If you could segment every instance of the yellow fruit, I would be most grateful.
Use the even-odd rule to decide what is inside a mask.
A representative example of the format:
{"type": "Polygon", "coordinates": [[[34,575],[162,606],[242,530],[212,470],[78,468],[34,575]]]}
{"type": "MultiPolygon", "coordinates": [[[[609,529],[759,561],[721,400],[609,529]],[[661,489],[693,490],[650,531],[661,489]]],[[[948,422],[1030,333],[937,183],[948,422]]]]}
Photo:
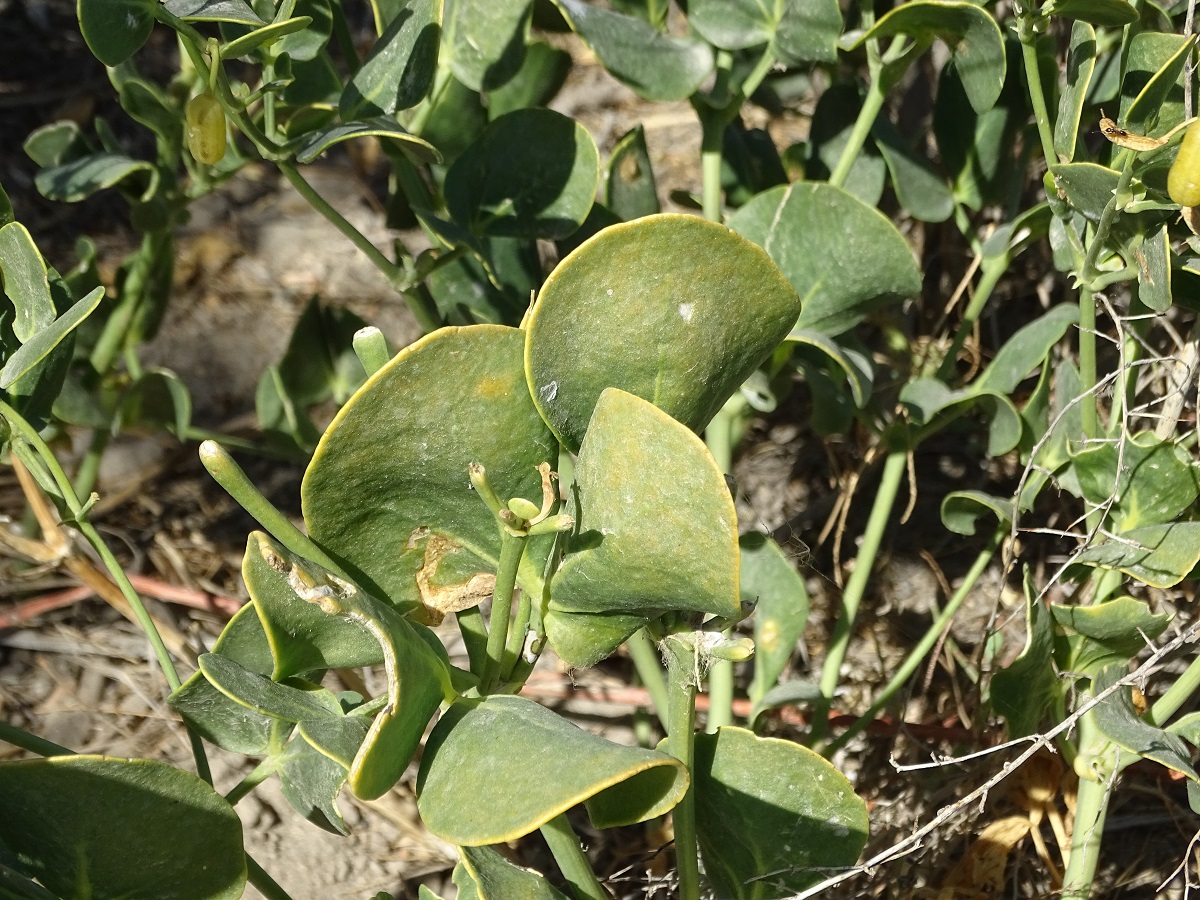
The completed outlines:
{"type": "Polygon", "coordinates": [[[220,161],[225,155],[226,143],[226,128],[224,112],[220,104],[211,94],[203,93],[190,100],[186,108],[186,135],[189,151],[197,162],[207,165],[212,165],[220,161]]]}
{"type": "Polygon", "coordinates": [[[1168,176],[1168,193],[1171,199],[1183,207],[1200,206],[1200,122],[1196,122],[1188,127],[1168,176]]]}

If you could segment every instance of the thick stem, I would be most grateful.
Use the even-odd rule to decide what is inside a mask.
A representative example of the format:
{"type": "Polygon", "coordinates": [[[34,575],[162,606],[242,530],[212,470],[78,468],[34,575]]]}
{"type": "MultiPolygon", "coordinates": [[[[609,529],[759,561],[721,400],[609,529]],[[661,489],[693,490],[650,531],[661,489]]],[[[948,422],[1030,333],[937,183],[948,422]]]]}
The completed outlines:
{"type": "Polygon", "coordinates": [[[1097,379],[1096,354],[1096,301],[1090,288],[1084,284],[1080,289],[1079,300],[1080,316],[1078,338],[1078,345],[1080,376],[1080,385],[1084,392],[1080,400],[1080,413],[1082,432],[1085,439],[1095,438],[1098,433],[1097,403],[1094,389],[1097,379]]]}
{"type": "Polygon", "coordinates": [[[639,677],[654,703],[655,712],[664,729],[668,728],[668,690],[659,655],[644,628],[634,633],[625,643],[639,677]]]}
{"type": "Polygon", "coordinates": [[[1053,131],[1041,80],[1036,47],[1036,36],[1022,19],[1022,25],[1018,28],[1022,49],[1022,56],[1027,87],[1033,108],[1040,141],[1047,164],[1054,164],[1058,162],[1053,143],[1053,131]]]}
{"type": "Polygon", "coordinates": [[[44,757],[74,755],[74,751],[18,728],[0,720],[0,739],[8,743],[44,757]]]}
{"type": "MultiPolygon", "coordinates": [[[[1065,900],[1086,900],[1090,896],[1102,842],[1102,835],[1112,785],[1107,773],[1097,772],[1097,780],[1081,777],[1078,784],[1075,815],[1069,856],[1064,874],[1061,896],[1065,900]]],[[[1080,720],[1079,729],[1080,758],[1106,752],[1116,755],[1119,751],[1098,732],[1089,713],[1080,720]]]]}
{"type": "Polygon", "coordinates": [[[292,164],[280,161],[278,166],[283,175],[310,205],[332,224],[372,262],[402,296],[406,304],[424,331],[431,332],[442,326],[442,322],[435,307],[421,292],[413,290],[404,269],[391,261],[360,231],[331,206],[303,177],[292,164]]]}
{"type": "Polygon", "coordinates": [[[577,900],[610,900],[610,896],[600,884],[565,814],[559,814],[541,827],[540,831],[547,843],[560,870],[577,900]]]}
{"type": "Polygon", "coordinates": [[[500,559],[498,565],[492,603],[491,615],[488,629],[487,654],[479,691],[485,696],[495,688],[501,673],[510,622],[513,596],[519,564],[524,551],[527,539],[525,535],[516,535],[502,530],[500,559]]]}
{"type": "Polygon", "coordinates": [[[835,624],[822,670],[820,686],[822,696],[818,702],[812,728],[812,739],[817,742],[822,738],[828,723],[828,714],[834,693],[840,680],[840,671],[848,646],[858,609],[865,592],[906,468],[908,452],[907,444],[891,449],[886,460],[881,480],[853,570],[843,593],[841,613],[835,624]]]}
{"type": "Polygon", "coordinates": [[[276,771],[276,760],[270,757],[263,760],[235,786],[223,796],[230,805],[235,805],[255,788],[276,771]]]}
{"type": "Polygon", "coordinates": [[[479,607],[475,606],[455,613],[456,620],[467,652],[471,671],[478,676],[482,676],[487,658],[488,630],[479,607]]]}
{"type": "MultiPolygon", "coordinates": [[[[664,642],[668,666],[668,712],[666,752],[682,762],[690,775],[694,764],[694,721],[697,665],[695,646],[670,634],[664,642]]],[[[694,781],[673,811],[674,837],[677,871],[679,879],[679,900],[699,900],[699,876],[694,787],[694,781]]]]}
{"type": "Polygon", "coordinates": [[[525,591],[521,591],[518,598],[516,615],[510,625],[505,647],[501,670],[501,675],[505,680],[509,680],[521,656],[530,622],[532,605],[529,593],[525,591]]]}
{"type": "Polygon", "coordinates": [[[1145,718],[1152,724],[1161,726],[1183,706],[1200,687],[1200,657],[1197,657],[1152,706],[1145,718]]]}
{"type": "Polygon", "coordinates": [[[886,92],[881,83],[881,69],[876,69],[872,74],[868,90],[854,127],[838,161],[828,180],[829,184],[836,187],[843,186],[873,126],[886,98],[886,92]]]}
{"type": "Polygon", "coordinates": [[[248,880],[267,900],[292,900],[291,896],[247,853],[246,857],[248,880]]]}
{"type": "Polygon", "coordinates": [[[1012,525],[1006,521],[1001,521],[987,544],[981,551],[959,587],[942,612],[927,630],[919,644],[912,649],[892,679],[883,689],[872,704],[846,731],[823,747],[813,748],[829,757],[869,725],[876,715],[888,704],[913,674],[950,624],[957,610],[969,594],[1009,532],[1012,525]]]}
{"type": "MultiPolygon", "coordinates": [[[[735,430],[746,405],[739,392],[726,403],[709,424],[705,431],[705,442],[718,467],[724,473],[731,472],[735,441],[735,430]]],[[[719,727],[731,724],[733,720],[732,710],[734,695],[734,664],[731,660],[717,659],[712,662],[708,674],[708,686],[709,704],[706,727],[707,733],[715,733],[719,727]]],[[[728,637],[731,630],[726,629],[723,636],[728,637]]]]}

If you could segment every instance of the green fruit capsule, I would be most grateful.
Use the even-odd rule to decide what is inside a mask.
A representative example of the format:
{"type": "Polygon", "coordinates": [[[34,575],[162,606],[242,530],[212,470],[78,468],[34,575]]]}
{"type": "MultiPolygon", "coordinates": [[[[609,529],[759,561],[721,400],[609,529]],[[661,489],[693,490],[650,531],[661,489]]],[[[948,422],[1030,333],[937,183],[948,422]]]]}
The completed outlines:
{"type": "Polygon", "coordinates": [[[226,148],[226,128],[224,112],[219,102],[210,93],[202,93],[189,101],[186,108],[186,137],[189,150],[194,159],[201,164],[210,165],[216,164],[224,157],[226,148]]]}
{"type": "Polygon", "coordinates": [[[1200,122],[1196,122],[1188,127],[1168,176],[1168,193],[1171,199],[1183,207],[1200,206],[1200,122]]]}

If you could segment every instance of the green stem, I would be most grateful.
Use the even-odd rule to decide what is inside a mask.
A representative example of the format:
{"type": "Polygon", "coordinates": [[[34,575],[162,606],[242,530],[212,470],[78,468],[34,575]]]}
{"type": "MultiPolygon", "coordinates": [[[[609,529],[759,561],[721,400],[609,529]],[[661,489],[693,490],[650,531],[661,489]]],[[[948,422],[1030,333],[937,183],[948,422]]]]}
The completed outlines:
{"type": "Polygon", "coordinates": [[[1146,717],[1149,722],[1160,727],[1182,707],[1200,687],[1200,656],[1198,656],[1152,706],[1146,717]]]}
{"type": "Polygon", "coordinates": [[[968,305],[951,345],[938,370],[937,378],[946,383],[951,383],[957,358],[980,316],[998,282],[1007,270],[1010,258],[1006,255],[985,260],[981,265],[980,280],[968,305]]]}
{"type": "Polygon", "coordinates": [[[1078,336],[1078,346],[1080,377],[1080,385],[1083,391],[1080,401],[1080,414],[1082,435],[1086,439],[1096,438],[1098,431],[1097,403],[1094,389],[1097,381],[1096,350],[1096,301],[1090,288],[1085,284],[1080,287],[1079,300],[1080,317],[1078,336]]]}
{"type": "Polygon", "coordinates": [[[467,652],[471,671],[481,677],[485,667],[487,656],[488,632],[479,607],[475,606],[455,613],[456,620],[467,652]]]}
{"type": "Polygon", "coordinates": [[[293,900],[290,896],[248,853],[246,855],[248,881],[268,900],[293,900]]]}
{"type": "Polygon", "coordinates": [[[510,621],[513,596],[519,564],[525,549],[527,537],[502,530],[501,535],[501,552],[497,570],[488,632],[487,653],[479,691],[485,696],[496,687],[502,668],[510,621]]]}
{"type": "Polygon", "coordinates": [[[870,707],[844,732],[826,745],[813,748],[823,755],[830,756],[842,747],[871,723],[879,712],[890,703],[892,699],[915,672],[951,622],[956,612],[971,591],[1010,531],[1011,524],[1003,520],[997,527],[987,544],[981,551],[959,587],[942,612],[927,630],[919,644],[912,649],[890,682],[884,687],[870,707]]]}
{"type": "Polygon", "coordinates": [[[609,895],[600,884],[565,814],[560,814],[541,826],[540,830],[560,870],[577,900],[610,900],[609,895]]]}
{"type": "MultiPolygon", "coordinates": [[[[1060,896],[1065,900],[1086,900],[1090,896],[1098,862],[1111,787],[1110,780],[1098,771],[1096,780],[1081,777],[1078,783],[1075,815],[1070,848],[1060,896]]],[[[1084,766],[1089,753],[1120,753],[1096,729],[1090,713],[1079,719],[1079,745],[1084,766]]]]}
{"type": "Polygon", "coordinates": [[[509,680],[520,658],[529,626],[532,606],[530,595],[523,589],[518,596],[516,617],[511,622],[505,646],[501,669],[501,675],[505,680],[509,680]]]}
{"type": "Polygon", "coordinates": [[[309,204],[333,225],[372,262],[402,296],[406,304],[424,331],[429,332],[441,327],[442,323],[435,307],[429,299],[419,291],[414,291],[404,269],[391,261],[363,234],[325,200],[307,181],[291,163],[280,161],[277,165],[284,176],[309,204]]]}
{"type": "MultiPolygon", "coordinates": [[[[690,775],[694,767],[694,730],[696,659],[695,645],[679,639],[678,635],[668,635],[664,642],[668,664],[668,712],[666,752],[682,762],[690,775]]],[[[679,887],[679,900],[699,900],[699,876],[694,781],[673,810],[674,839],[679,887]]]]}
{"type": "Polygon", "coordinates": [[[0,739],[8,743],[43,757],[74,755],[76,752],[0,720],[0,739]]]}
{"type": "Polygon", "coordinates": [[[637,672],[653,702],[656,714],[665,731],[668,726],[668,690],[659,655],[644,628],[634,633],[627,641],[626,645],[637,672]]]}
{"type": "Polygon", "coordinates": [[[1058,160],[1054,149],[1052,126],[1042,86],[1036,48],[1036,35],[1023,18],[1018,30],[1021,43],[1024,68],[1027,86],[1033,108],[1036,123],[1042,149],[1047,164],[1056,164],[1058,160]]]}
{"type": "Polygon", "coordinates": [[[88,449],[81,460],[75,475],[73,485],[76,496],[89,496],[95,486],[104,452],[111,434],[111,428],[98,428],[93,430],[88,449]]]}
{"type": "Polygon", "coordinates": [[[276,769],[276,760],[272,756],[262,761],[223,797],[231,805],[235,805],[243,798],[274,773],[276,769]]]}
{"type": "MultiPolygon", "coordinates": [[[[735,429],[747,406],[739,391],[725,404],[705,429],[705,442],[719,469],[725,474],[731,471],[735,440],[735,429]]],[[[731,724],[733,720],[732,708],[734,696],[734,664],[731,660],[717,659],[712,662],[708,674],[708,692],[709,704],[706,727],[707,733],[715,733],[719,727],[731,724]]],[[[729,637],[730,629],[723,631],[725,637],[729,637]]]]}
{"type": "Polygon", "coordinates": [[[840,671],[848,646],[858,609],[865,592],[906,468],[908,448],[905,444],[890,450],[886,459],[881,480],[850,578],[843,593],[841,613],[835,624],[823,666],[820,687],[822,696],[816,705],[812,729],[812,740],[817,743],[822,739],[828,724],[828,715],[834,693],[840,680],[840,671]]]}
{"type": "Polygon", "coordinates": [[[886,98],[886,92],[882,86],[880,70],[876,69],[872,74],[867,93],[852,131],[837,163],[828,180],[829,184],[836,187],[843,186],[873,126],[886,98]]]}

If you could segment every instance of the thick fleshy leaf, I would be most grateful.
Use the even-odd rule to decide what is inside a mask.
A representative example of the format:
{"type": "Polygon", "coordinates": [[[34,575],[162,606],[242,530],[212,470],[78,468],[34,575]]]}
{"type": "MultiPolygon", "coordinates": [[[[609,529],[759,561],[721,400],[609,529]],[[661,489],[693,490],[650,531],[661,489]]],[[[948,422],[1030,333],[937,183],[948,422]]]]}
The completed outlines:
{"type": "Polygon", "coordinates": [[[167,93],[158,86],[137,76],[136,71],[131,62],[108,70],[110,79],[118,91],[122,108],[134,119],[153,131],[159,141],[171,147],[178,147],[182,141],[183,131],[180,126],[178,109],[167,93]]]}
{"type": "Polygon", "coordinates": [[[863,409],[870,398],[874,381],[874,369],[870,357],[864,352],[839,343],[827,335],[810,329],[794,328],[789,334],[787,340],[797,346],[797,351],[802,355],[807,347],[817,351],[837,367],[845,377],[846,384],[849,388],[856,408],[863,409]]]}
{"type": "MultiPolygon", "coordinates": [[[[167,700],[196,733],[227,751],[257,756],[267,753],[275,721],[224,695],[204,677],[203,672],[197,671],[167,700]]],[[[274,664],[264,630],[252,604],[247,604],[233,616],[213,646],[212,654],[219,654],[245,668],[262,675],[269,675],[274,664]]]]}
{"type": "Polygon", "coordinates": [[[46,265],[26,227],[15,221],[0,227],[0,284],[16,312],[11,324],[13,333],[19,342],[23,343],[48,326],[57,316],[51,295],[46,265]]]}
{"type": "Polygon", "coordinates": [[[115,430],[138,426],[156,428],[172,432],[182,441],[186,440],[191,421],[191,397],[184,382],[172,371],[156,367],[145,370],[123,392],[112,423],[115,430]]]}
{"type": "Polygon", "coordinates": [[[168,0],[164,5],[169,12],[186,21],[221,22],[246,25],[256,28],[268,25],[267,21],[259,17],[245,0],[168,0]]]}
{"type": "Polygon", "coordinates": [[[1104,166],[1086,162],[1049,166],[1059,196],[1090,221],[1097,224],[1118,185],[1119,173],[1104,166]]]}
{"type": "Polygon", "coordinates": [[[567,446],[577,451],[602,390],[612,385],[647,399],[690,428],[701,431],[728,398],[786,336],[800,311],[798,297],[765,253],[725,227],[693,216],[668,214],[647,217],[605,229],[572,252],[546,280],[527,324],[526,364],[529,387],[545,420],[567,446]]]}
{"type": "Polygon", "coordinates": [[[1006,64],[1003,36],[995,20],[982,8],[972,3],[955,0],[915,0],[893,8],[859,39],[858,44],[870,39],[903,34],[920,41],[932,42],[933,38],[940,38],[951,48],[954,65],[973,108],[978,114],[988,110],[995,104],[1004,83],[1006,64]]]}
{"type": "Polygon", "coordinates": [[[599,182],[599,155],[592,137],[582,125],[550,109],[528,109],[514,111],[492,122],[458,158],[446,175],[445,189],[446,205],[456,221],[477,235],[556,239],[568,236],[583,223],[593,202],[599,182]]]}
{"type": "Polygon", "coordinates": [[[1200,522],[1175,522],[1143,526],[1130,529],[1113,538],[1104,539],[1087,548],[1075,559],[1076,563],[1118,570],[1152,587],[1169,588],[1188,577],[1200,561],[1200,522]]]}
{"type": "Polygon", "coordinates": [[[809,596],[803,579],[778,545],[767,535],[751,531],[740,538],[740,596],[742,603],[754,605],[754,674],[748,693],[752,706],[751,723],[762,708],[764,698],[774,687],[790,661],[798,642],[802,637],[808,616],[809,596]]]}
{"type": "Polygon", "coordinates": [[[1142,31],[1129,40],[1121,86],[1120,124],[1137,133],[1160,135],[1184,121],[1183,85],[1182,80],[1184,68],[1190,56],[1194,38],[1154,31],[1142,31]]]}
{"type": "Polygon", "coordinates": [[[41,362],[57,347],[95,310],[103,296],[104,287],[96,287],[92,292],[72,306],[62,315],[28,339],[8,360],[0,371],[0,389],[7,389],[41,362]]]}
{"type": "Polygon", "coordinates": [[[1172,305],[1171,264],[1170,239],[1168,232],[1168,227],[1165,223],[1161,228],[1147,235],[1135,257],[1138,264],[1138,298],[1143,305],[1155,312],[1165,312],[1172,305]]]}
{"type": "Polygon", "coordinates": [[[243,578],[260,617],[275,663],[271,677],[280,680],[314,670],[373,665],[383,662],[383,653],[377,640],[356,621],[327,615],[309,599],[326,592],[345,590],[336,578],[313,564],[294,555],[264,533],[255,531],[249,537],[242,568],[243,578]]]}
{"type": "Polygon", "coordinates": [[[1006,341],[986,369],[970,386],[977,393],[990,392],[1002,395],[1011,395],[1020,383],[1044,363],[1052,349],[1078,319],[1078,307],[1073,304],[1061,304],[1033,321],[1023,326],[1006,341]]]}
{"type": "Polygon", "coordinates": [[[408,132],[391,119],[380,117],[369,121],[338,124],[304,135],[302,142],[296,151],[297,162],[304,164],[310,163],[331,147],[344,141],[369,136],[389,139],[414,158],[422,162],[441,163],[441,156],[435,147],[427,141],[408,132]]]}
{"type": "Polygon", "coordinates": [[[775,56],[783,63],[794,66],[807,62],[835,62],[837,58],[837,42],[843,30],[843,21],[840,7],[836,0],[784,0],[784,10],[775,33],[772,48],[775,56]]]}
{"type": "Polygon", "coordinates": [[[39,167],[50,168],[80,159],[93,153],[95,149],[76,122],[63,120],[37,128],[26,137],[23,146],[24,151],[39,167]]]}
{"type": "Polygon", "coordinates": [[[920,274],[910,248],[892,223],[876,210],[838,188],[816,183],[800,183],[765,191],[731,217],[730,227],[766,249],[801,296],[802,308],[796,327],[835,336],[848,330],[869,313],[911,297],[920,290],[920,274]]]}
{"type": "Polygon", "coordinates": [[[714,63],[713,51],[708,43],[693,37],[676,37],[663,33],[642,19],[612,11],[578,0],[554,0],[571,27],[593,51],[608,71],[644,99],[652,101],[684,100],[697,90],[712,70],[714,63]]]}
{"type": "Polygon", "coordinates": [[[221,47],[220,55],[224,59],[237,59],[248,56],[254,51],[263,46],[272,44],[289,35],[302,31],[312,24],[311,18],[304,16],[298,16],[271,24],[248,33],[221,47]]]}
{"type": "Polygon", "coordinates": [[[656,183],[645,139],[643,125],[639,124],[618,140],[610,156],[605,185],[605,205],[622,220],[628,221],[660,212],[656,183]]]}
{"type": "Polygon", "coordinates": [[[278,683],[263,675],[259,675],[219,654],[211,653],[199,656],[200,669],[209,681],[229,698],[248,707],[257,713],[288,722],[295,723],[309,719],[336,717],[340,714],[340,706],[335,696],[329,691],[311,683],[289,684],[278,683]]]}
{"type": "Polygon", "coordinates": [[[842,28],[842,19],[837,3],[832,0],[775,0],[765,3],[760,0],[694,0],[688,6],[688,23],[703,37],[715,46],[728,50],[740,50],[772,42],[776,57],[787,64],[796,65],[806,61],[834,61],[836,57],[836,44],[842,28]]]}
{"type": "MultiPolygon", "coordinates": [[[[503,500],[521,496],[540,505],[542,486],[536,465],[557,459],[557,446],[530,399],[521,368],[523,332],[500,326],[482,325],[440,330],[409,346],[369,379],[341,411],[319,444],[302,486],[302,504],[310,535],[347,565],[358,580],[395,606],[410,607],[443,593],[469,587],[474,579],[492,577],[499,559],[500,543],[495,517],[472,488],[467,474],[471,463],[484,465],[490,483],[503,500]]],[[[545,539],[532,540],[519,577],[526,588],[539,593],[541,563],[548,549],[545,539]]]]}
{"type": "Polygon", "coordinates": [[[990,687],[990,698],[993,709],[1006,719],[1009,737],[1016,738],[1035,733],[1039,728],[1043,714],[1061,691],[1053,663],[1054,639],[1052,616],[1038,599],[1027,572],[1024,587],[1026,603],[1027,629],[1026,645],[1018,658],[993,676],[990,687]]]}
{"type": "Polygon", "coordinates": [[[490,847],[461,847],[461,860],[454,874],[454,881],[459,887],[459,899],[475,898],[479,900],[568,900],[565,896],[546,881],[540,873],[511,863],[490,847]]]}
{"type": "Polygon", "coordinates": [[[158,174],[154,166],[147,162],[112,153],[98,153],[56,167],[39,171],[35,177],[35,184],[40,193],[49,199],[64,202],[78,202],[101,190],[113,187],[127,180],[131,182],[130,187],[142,201],[149,200],[158,187],[158,174]]]}
{"type": "Polygon", "coordinates": [[[313,748],[347,770],[351,767],[369,731],[371,719],[364,708],[359,708],[351,715],[305,720],[299,724],[298,732],[313,748]]]}
{"type": "Polygon", "coordinates": [[[541,41],[534,41],[526,46],[524,59],[519,70],[502,86],[487,93],[487,114],[491,121],[517,109],[545,106],[561,89],[572,66],[570,52],[541,41]]]}
{"type": "Polygon", "coordinates": [[[0,762],[0,841],[18,856],[23,868],[60,897],[135,900],[235,900],[242,895],[247,877],[241,823],[234,809],[207,784],[191,774],[160,762],[92,756],[68,756],[0,762]]]}
{"type": "Polygon", "coordinates": [[[602,394],[578,457],[569,510],[577,522],[565,558],[550,584],[551,607],[573,612],[651,615],[674,610],[702,611],[729,618],[740,618],[737,516],[723,474],[699,437],[649,402],[613,387],[602,394]]]}
{"type": "Polygon", "coordinates": [[[1095,606],[1088,607],[1051,605],[1050,609],[1056,622],[1067,630],[1072,652],[1061,668],[1075,673],[1094,674],[1112,663],[1126,664],[1164,632],[1171,620],[1168,614],[1153,614],[1145,603],[1130,597],[1120,597],[1095,606]]]}
{"type": "Polygon", "coordinates": [[[621,613],[576,613],[557,609],[552,606],[547,609],[543,621],[547,638],[557,655],[571,667],[582,669],[590,668],[609,656],[635,632],[646,624],[650,617],[645,615],[621,613]]]}
{"type": "Polygon", "coordinates": [[[490,91],[507,83],[519,70],[524,58],[529,16],[532,0],[446,0],[444,49],[454,77],[475,91],[490,91]]]}
{"type": "Polygon", "coordinates": [[[909,382],[901,389],[899,400],[906,408],[912,423],[925,429],[927,433],[940,429],[946,421],[967,410],[979,409],[990,419],[987,452],[993,456],[1003,455],[1017,446],[1021,435],[1022,427],[1020,415],[1006,396],[992,392],[977,392],[969,389],[953,390],[938,378],[924,377],[909,382]]]}
{"type": "Polygon", "coordinates": [[[350,833],[335,802],[347,777],[347,768],[320,752],[304,739],[298,737],[291,740],[276,760],[281,791],[291,806],[308,821],[324,830],[344,835],[350,833]]]}
{"type": "Polygon", "coordinates": [[[106,66],[116,66],[128,59],[145,44],[153,29],[155,0],[77,0],[77,11],[81,31],[90,51],[106,66]]]}
{"type": "Polygon", "coordinates": [[[952,492],[946,495],[941,504],[941,516],[943,523],[947,529],[958,534],[971,535],[976,533],[978,519],[990,513],[994,515],[999,523],[1012,522],[1015,504],[1012,499],[996,497],[981,491],[967,490],[952,492]]]}
{"type": "MultiPolygon", "coordinates": [[[[1143,758],[1155,761],[1185,776],[1193,781],[1200,782],[1200,777],[1191,764],[1191,753],[1186,743],[1178,735],[1152,725],[1140,717],[1134,709],[1130,686],[1126,685],[1118,688],[1095,707],[1094,718],[1097,730],[1124,750],[1143,758]]],[[[1094,679],[1091,694],[1095,696],[1110,687],[1127,674],[1125,665],[1117,664],[1108,667],[1094,679]]]]}
{"type": "Polygon", "coordinates": [[[908,146],[893,124],[883,117],[877,119],[873,131],[877,146],[887,166],[898,201],[916,219],[927,222],[944,222],[954,211],[954,199],[944,177],[935,171],[929,161],[918,155],[908,146]]]}
{"type": "Polygon", "coordinates": [[[374,46],[343,92],[339,106],[343,119],[389,115],[416,105],[424,98],[430,88],[437,65],[440,40],[441,0],[407,0],[374,46]]]}
{"type": "Polygon", "coordinates": [[[427,741],[417,782],[418,808],[425,826],[436,835],[463,846],[494,844],[522,837],[578,803],[586,803],[594,824],[601,828],[635,823],[663,814],[674,807],[688,787],[688,775],[681,762],[664,753],[615,744],[582,730],[538,703],[519,697],[492,695],[481,701],[460,701],[444,714],[427,741]]]}
{"type": "Polygon", "coordinates": [[[1091,444],[1074,455],[1074,467],[1086,500],[1095,505],[1112,503],[1110,513],[1120,534],[1139,526],[1169,523],[1192,506],[1200,492],[1200,469],[1192,461],[1189,453],[1175,443],[1158,439],[1154,434],[1148,432],[1131,436],[1121,444],[1091,444]]]}
{"type": "MultiPolygon", "coordinates": [[[[1054,134],[1054,147],[1060,161],[1067,162],[1073,160],[1078,139],[1080,121],[1091,83],[1098,52],[1095,29],[1085,21],[1075,21],[1072,27],[1066,63],[1066,83],[1060,96],[1054,134]]],[[[1091,0],[1085,0],[1086,6],[1092,6],[1091,0]]],[[[1125,6],[1124,0],[1112,0],[1125,6]]]]}
{"type": "Polygon", "coordinates": [[[277,53],[288,56],[293,62],[308,62],[317,58],[325,48],[333,30],[333,12],[330,0],[297,0],[292,15],[311,19],[311,24],[302,31],[290,34],[279,40],[275,47],[277,53]]]}
{"type": "Polygon", "coordinates": [[[850,866],[857,860],[869,836],[866,803],[856,795],[850,782],[821,755],[790,741],[759,737],[744,729],[725,726],[713,734],[696,734],[694,776],[697,833],[707,874],[720,897],[755,900],[788,896],[821,881],[830,871],[850,866]]]}
{"type": "Polygon", "coordinates": [[[1137,9],[1126,0],[1055,0],[1044,13],[1053,16],[1061,16],[1100,26],[1115,27],[1127,25],[1137,21],[1139,17],[1137,9]]]}

